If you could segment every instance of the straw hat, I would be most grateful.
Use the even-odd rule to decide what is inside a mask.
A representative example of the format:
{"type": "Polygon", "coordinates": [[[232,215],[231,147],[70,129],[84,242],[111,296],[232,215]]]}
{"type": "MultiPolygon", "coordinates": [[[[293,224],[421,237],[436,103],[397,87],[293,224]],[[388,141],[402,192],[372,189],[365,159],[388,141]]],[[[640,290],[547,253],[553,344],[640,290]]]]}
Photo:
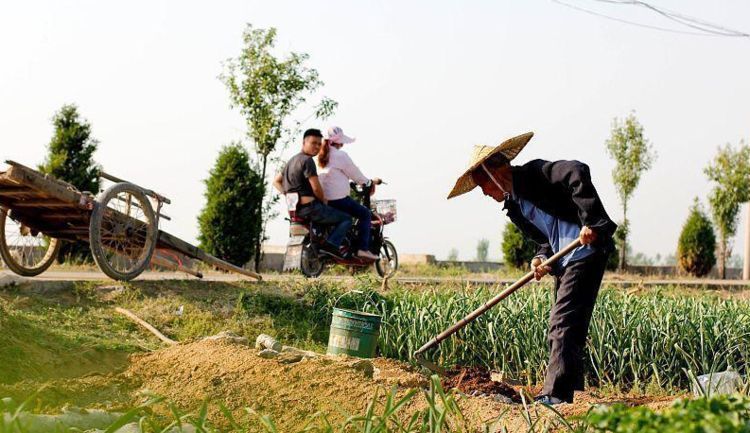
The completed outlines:
{"type": "Polygon", "coordinates": [[[524,134],[508,139],[496,147],[479,145],[475,145],[469,168],[459,177],[447,198],[450,199],[470,191],[477,186],[472,177],[472,172],[488,159],[498,153],[503,155],[509,161],[513,160],[527,144],[533,136],[533,132],[529,132],[524,134]]]}

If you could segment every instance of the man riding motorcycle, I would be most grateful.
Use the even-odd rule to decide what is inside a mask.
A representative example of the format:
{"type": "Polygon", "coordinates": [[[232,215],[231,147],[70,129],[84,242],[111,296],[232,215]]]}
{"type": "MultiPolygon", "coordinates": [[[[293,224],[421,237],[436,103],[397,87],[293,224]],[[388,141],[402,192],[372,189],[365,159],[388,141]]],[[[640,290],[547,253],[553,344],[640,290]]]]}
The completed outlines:
{"type": "Polygon", "coordinates": [[[378,178],[368,179],[354,163],[347,153],[341,150],[344,144],[352,143],[356,140],[345,135],[340,127],[334,126],[328,129],[327,133],[316,159],[319,179],[325,196],[328,200],[328,206],[346,213],[358,219],[357,257],[368,260],[378,260],[378,256],[370,252],[371,210],[356,201],[350,197],[350,180],[360,185],[372,186],[371,192],[374,192],[374,186],[383,182],[378,178]]]}
{"type": "Polygon", "coordinates": [[[320,251],[337,257],[341,257],[340,247],[345,236],[352,224],[351,217],[343,212],[326,205],[327,200],[319,181],[316,166],[312,156],[318,155],[321,145],[322,133],[317,129],[308,129],[303,136],[303,144],[301,152],[290,159],[279,174],[275,177],[273,185],[282,194],[295,194],[299,197],[296,207],[296,214],[300,217],[319,224],[334,226],[324,245],[320,246],[320,251]]]}

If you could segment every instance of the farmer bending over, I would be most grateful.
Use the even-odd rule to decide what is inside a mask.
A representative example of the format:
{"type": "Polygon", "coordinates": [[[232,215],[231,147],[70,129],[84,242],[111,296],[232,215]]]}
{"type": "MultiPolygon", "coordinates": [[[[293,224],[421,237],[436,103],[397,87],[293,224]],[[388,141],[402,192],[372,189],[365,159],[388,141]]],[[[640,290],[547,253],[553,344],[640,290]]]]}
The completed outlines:
{"type": "Polygon", "coordinates": [[[325,244],[320,248],[321,252],[340,257],[340,247],[345,236],[352,223],[350,216],[326,205],[327,201],[319,181],[313,156],[317,155],[321,146],[322,133],[317,129],[308,129],[303,136],[303,144],[301,152],[294,156],[287,162],[282,171],[275,178],[273,184],[278,191],[284,194],[296,193],[300,196],[295,213],[300,217],[319,224],[334,226],[325,244]]]}
{"type": "Polygon", "coordinates": [[[496,147],[476,146],[469,169],[458,179],[448,198],[464,194],[479,185],[485,195],[504,205],[508,217],[524,234],[541,246],[531,263],[537,281],[549,272],[554,276],[556,300],[551,310],[548,336],[550,354],[544,386],[535,400],[550,404],[573,401],[574,390],[584,390],[583,354],[591,317],[609,254],[613,248],[612,236],[617,226],[608,216],[591,180],[588,166],[578,161],[548,161],[537,159],[520,166],[511,166],[510,161],[514,159],[534,134],[527,133],[508,140],[496,147]],[[542,262],[577,238],[582,245],[561,259],[553,268],[541,266],[542,262]]]}

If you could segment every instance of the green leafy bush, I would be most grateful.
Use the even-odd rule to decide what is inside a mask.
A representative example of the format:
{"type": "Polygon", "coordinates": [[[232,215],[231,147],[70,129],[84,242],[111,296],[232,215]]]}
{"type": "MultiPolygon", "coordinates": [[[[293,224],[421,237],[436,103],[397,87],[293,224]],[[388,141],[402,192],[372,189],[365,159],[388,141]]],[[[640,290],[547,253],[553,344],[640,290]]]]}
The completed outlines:
{"type": "Polygon", "coordinates": [[[505,263],[515,268],[519,269],[526,268],[537,251],[538,247],[531,239],[526,238],[514,224],[508,223],[503,233],[502,245],[501,246],[505,263]]]}
{"type": "Polygon", "coordinates": [[[700,204],[696,198],[688,217],[683,227],[678,243],[677,253],[679,266],[681,270],[698,277],[708,274],[716,262],[715,250],[716,248],[716,240],[712,226],[710,221],[701,208],[700,204]]]}
{"type": "Polygon", "coordinates": [[[609,406],[598,406],[587,414],[584,424],[576,430],[581,433],[704,433],[708,432],[723,433],[745,433],[750,431],[750,398],[738,396],[718,396],[691,400],[677,400],[668,408],[658,412],[645,407],[630,407],[620,404],[609,406]]]}
{"type": "Polygon", "coordinates": [[[263,202],[263,178],[251,167],[248,153],[241,145],[235,143],[222,149],[206,182],[206,204],[199,216],[199,238],[202,247],[215,256],[239,266],[247,264],[254,255],[262,227],[258,222],[261,217],[263,202]]]}

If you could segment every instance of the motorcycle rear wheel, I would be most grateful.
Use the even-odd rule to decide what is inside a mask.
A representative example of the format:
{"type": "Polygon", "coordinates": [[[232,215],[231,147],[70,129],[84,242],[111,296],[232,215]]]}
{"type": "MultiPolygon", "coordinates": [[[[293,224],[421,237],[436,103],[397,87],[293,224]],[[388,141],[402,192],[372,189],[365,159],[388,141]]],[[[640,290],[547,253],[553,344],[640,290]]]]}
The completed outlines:
{"type": "Polygon", "coordinates": [[[324,263],[323,259],[315,247],[311,242],[308,241],[303,244],[301,254],[300,268],[304,276],[311,278],[318,277],[322,272],[324,268],[324,263]]]}
{"type": "Polygon", "coordinates": [[[375,265],[378,275],[383,278],[390,278],[397,272],[399,264],[397,252],[394,245],[389,240],[385,240],[381,247],[379,255],[379,260],[375,262],[375,265]]]}

